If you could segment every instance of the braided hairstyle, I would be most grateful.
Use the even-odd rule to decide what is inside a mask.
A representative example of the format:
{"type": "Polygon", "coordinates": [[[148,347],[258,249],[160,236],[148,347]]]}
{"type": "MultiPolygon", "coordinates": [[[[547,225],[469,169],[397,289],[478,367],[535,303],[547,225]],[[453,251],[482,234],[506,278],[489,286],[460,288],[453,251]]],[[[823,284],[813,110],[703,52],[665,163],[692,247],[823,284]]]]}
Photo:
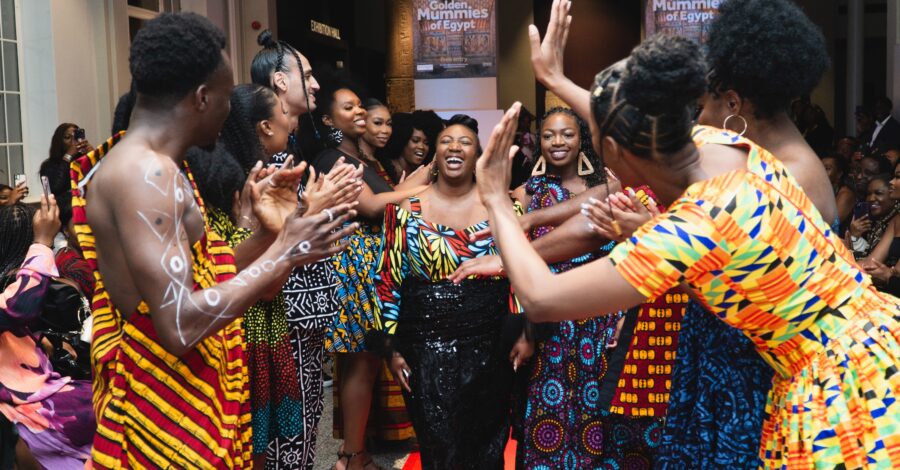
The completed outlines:
{"type": "Polygon", "coordinates": [[[195,182],[202,198],[207,207],[216,208],[231,218],[234,193],[242,190],[246,177],[245,171],[235,157],[228,152],[220,141],[213,149],[209,150],[193,147],[188,150],[185,157],[191,170],[195,182]]]}
{"type": "Polygon", "coordinates": [[[28,249],[34,238],[32,222],[32,213],[23,203],[5,206],[0,206],[0,275],[4,280],[18,268],[24,262],[28,249]]]}
{"type": "MultiPolygon", "coordinates": [[[[256,84],[274,89],[273,77],[276,72],[290,73],[290,66],[284,62],[285,55],[289,54],[294,57],[301,79],[301,85],[304,90],[307,109],[311,109],[306,79],[299,51],[285,41],[275,40],[270,30],[264,30],[258,35],[257,44],[263,47],[254,57],[251,63],[251,81],[256,84]]],[[[317,139],[319,135],[312,117],[311,113],[307,113],[313,125],[312,129],[317,139]]]]}
{"type": "Polygon", "coordinates": [[[254,165],[260,160],[267,162],[270,156],[266,155],[262,144],[257,134],[256,127],[259,122],[272,118],[272,111],[277,103],[277,97],[273,89],[255,84],[241,84],[234,88],[231,98],[231,110],[223,126],[220,136],[220,141],[224,144],[225,150],[235,158],[247,174],[254,165]]]}
{"type": "Polygon", "coordinates": [[[694,103],[706,90],[706,66],[698,45],[685,38],[656,35],[644,41],[632,51],[630,57],[611,66],[597,75],[591,91],[591,111],[600,133],[599,138],[611,137],[621,146],[639,157],[652,158],[675,152],[691,142],[692,114],[694,103]]]}
{"type": "Polygon", "coordinates": [[[709,65],[709,91],[713,93],[731,89],[753,103],[756,117],[769,118],[785,110],[795,98],[809,94],[818,83],[830,64],[822,31],[790,0],[729,0],[722,4],[715,19],[711,22],[706,46],[709,65]]]}
{"type": "Polygon", "coordinates": [[[541,118],[538,128],[540,130],[543,124],[552,116],[556,114],[563,114],[572,117],[576,122],[579,130],[580,144],[580,152],[584,153],[595,170],[592,174],[584,176],[583,178],[588,187],[593,187],[606,182],[604,167],[599,157],[593,148],[589,125],[569,108],[561,107],[555,107],[548,110],[541,118]]]}

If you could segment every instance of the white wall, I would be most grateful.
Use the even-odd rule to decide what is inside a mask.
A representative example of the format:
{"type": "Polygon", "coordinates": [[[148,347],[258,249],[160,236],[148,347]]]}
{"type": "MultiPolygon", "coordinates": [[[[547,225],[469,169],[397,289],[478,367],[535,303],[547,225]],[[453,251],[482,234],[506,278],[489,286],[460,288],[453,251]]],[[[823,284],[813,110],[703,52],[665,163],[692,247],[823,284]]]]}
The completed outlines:
{"type": "MultiPolygon", "coordinates": [[[[50,0],[29,0],[18,3],[21,46],[20,57],[21,72],[24,151],[26,176],[31,183],[38,181],[38,171],[40,163],[46,157],[49,147],[49,138],[54,130],[57,113],[55,69],[54,60],[49,60],[53,55],[53,44],[51,24],[46,20],[50,15],[50,0]]],[[[40,196],[40,191],[31,191],[32,196],[40,196]]]]}
{"type": "MultiPolygon", "coordinates": [[[[88,140],[95,144],[109,137],[111,125],[111,111],[115,104],[111,91],[110,54],[106,2],[94,0],[50,0],[53,37],[53,56],[55,65],[57,112],[53,125],[63,122],[74,122],[85,129],[88,140]]],[[[48,148],[50,137],[49,133],[46,138],[48,148]]]]}

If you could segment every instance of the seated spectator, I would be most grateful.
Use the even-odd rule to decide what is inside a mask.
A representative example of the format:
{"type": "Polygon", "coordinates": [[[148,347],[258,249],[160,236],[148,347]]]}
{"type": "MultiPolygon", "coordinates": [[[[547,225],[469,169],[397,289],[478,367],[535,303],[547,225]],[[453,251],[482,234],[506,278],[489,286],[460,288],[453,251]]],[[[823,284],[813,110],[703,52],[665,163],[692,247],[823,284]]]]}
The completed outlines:
{"type": "Polygon", "coordinates": [[[842,226],[849,223],[853,208],[857,201],[856,194],[852,187],[848,182],[848,161],[844,159],[840,153],[834,153],[822,158],[822,162],[827,173],[834,192],[838,211],[838,215],[842,226]]]}
{"type": "Polygon", "coordinates": [[[840,155],[845,161],[849,163],[854,153],[859,147],[859,142],[854,136],[846,136],[837,141],[836,147],[836,153],[840,155]]]}
{"type": "MultiPolygon", "coordinates": [[[[896,296],[900,294],[900,270],[898,270],[898,261],[900,261],[900,217],[896,217],[889,225],[877,246],[873,249],[868,259],[862,260],[860,264],[863,268],[872,278],[873,282],[879,290],[896,296]]],[[[900,165],[895,165],[893,177],[890,183],[890,197],[895,203],[900,202],[900,165]]]]}
{"type": "Polygon", "coordinates": [[[0,184],[0,206],[15,205],[28,194],[28,188],[25,183],[21,183],[14,188],[5,184],[0,184]]]}
{"type": "Polygon", "coordinates": [[[0,207],[0,273],[4,274],[6,287],[0,297],[0,414],[16,425],[19,435],[42,467],[50,469],[81,469],[90,456],[96,423],[92,407],[91,381],[73,380],[54,371],[37,335],[32,332],[30,325],[41,316],[44,298],[53,277],[58,276],[50,245],[60,226],[55,199],[42,197],[41,207],[32,218],[27,208],[21,205],[0,207]]]}
{"type": "Polygon", "coordinates": [[[889,239],[893,238],[892,224],[898,212],[896,202],[891,197],[891,174],[878,174],[869,181],[866,200],[868,204],[860,214],[854,213],[847,235],[846,241],[858,261],[868,257],[873,250],[885,236],[889,239]]]}
{"type": "Polygon", "coordinates": [[[858,166],[850,171],[854,179],[855,190],[857,195],[857,200],[865,200],[868,194],[868,189],[870,181],[877,175],[891,174],[893,170],[892,166],[886,158],[879,156],[866,156],[859,160],[858,166]]]}
{"type": "Polygon", "coordinates": [[[883,153],[883,155],[892,165],[896,165],[899,160],[900,162],[900,146],[896,147],[890,148],[883,153]]]}

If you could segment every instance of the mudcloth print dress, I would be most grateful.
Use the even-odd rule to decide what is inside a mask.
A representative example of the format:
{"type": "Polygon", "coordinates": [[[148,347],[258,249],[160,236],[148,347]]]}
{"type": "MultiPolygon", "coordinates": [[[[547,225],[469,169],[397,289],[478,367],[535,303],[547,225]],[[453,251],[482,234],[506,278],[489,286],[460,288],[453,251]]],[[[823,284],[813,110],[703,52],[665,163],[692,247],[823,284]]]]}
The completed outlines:
{"type": "MultiPolygon", "coordinates": [[[[195,348],[181,357],[174,356],[161,347],[146,304],[142,302],[126,321],[112,303],[98,268],[94,234],[87,222],[85,192],[90,188],[85,178],[124,133],[119,133],[87,155],[72,162],[73,214],[77,236],[85,258],[94,270],[96,285],[93,301],[92,362],[94,377],[94,407],[98,420],[92,455],[94,468],[240,468],[251,464],[251,439],[248,372],[244,357],[243,325],[240,317],[223,329],[201,341],[195,348]]],[[[225,241],[207,226],[201,239],[194,243],[190,251],[194,291],[230,281],[236,275],[233,253],[225,241]]],[[[194,191],[194,199],[206,224],[206,213],[186,164],[185,171],[194,191]]]]}
{"type": "Polygon", "coordinates": [[[736,146],[749,152],[746,167],[691,185],[667,212],[641,227],[632,238],[616,247],[610,257],[619,273],[641,293],[652,298],[683,281],[689,284],[712,313],[725,322],[740,329],[751,339],[762,358],[776,371],[768,398],[759,454],[761,468],[895,468],[900,466],[900,404],[896,400],[900,390],[900,324],[896,319],[899,299],[878,293],[794,179],[777,159],[755,144],[727,131],[701,127],[694,131],[704,143],[736,146]]]}
{"type": "Polygon", "coordinates": [[[421,218],[419,199],[410,197],[410,211],[388,204],[385,214],[385,249],[380,257],[377,281],[378,299],[375,322],[380,337],[404,357],[411,371],[409,381],[412,391],[404,395],[420,447],[423,469],[502,468],[504,448],[509,435],[509,403],[513,372],[508,357],[510,344],[501,344],[501,330],[509,313],[520,311],[506,279],[468,279],[457,285],[445,280],[464,260],[497,253],[492,239],[470,242],[469,235],[488,226],[486,220],[461,231],[427,221],[421,218]]]}
{"type": "MultiPolygon", "coordinates": [[[[376,297],[374,282],[377,257],[382,248],[382,224],[360,219],[360,229],[347,238],[348,247],[332,259],[334,273],[339,280],[338,295],[341,307],[339,312],[325,328],[325,348],[327,352],[341,353],[366,351],[365,336],[373,327],[373,319],[376,297]]],[[[399,441],[409,439],[415,436],[400,389],[383,363],[376,379],[373,402],[367,422],[367,436],[390,441],[399,441]]],[[[343,418],[340,399],[344,356],[336,353],[335,362],[333,396],[333,437],[343,438],[343,418]]],[[[363,180],[374,194],[393,191],[390,178],[377,160],[374,165],[364,164],[363,180]]],[[[361,161],[336,149],[325,149],[315,159],[312,164],[320,172],[328,173],[341,156],[348,163],[359,166],[361,161]]]]}
{"type": "MultiPolygon", "coordinates": [[[[582,438],[593,427],[602,426],[599,382],[607,371],[606,348],[615,331],[620,315],[609,315],[584,320],[534,325],[536,341],[535,354],[531,360],[525,400],[522,431],[517,448],[517,467],[525,469],[552,468],[599,468],[603,455],[602,446],[582,438]]],[[[574,195],[561,185],[561,178],[551,175],[530,177],[525,183],[526,193],[532,197],[527,211],[539,210],[570,199],[574,195]]],[[[612,243],[598,251],[566,262],[557,263],[550,266],[554,272],[563,272],[607,254],[612,247],[612,243]]],[[[553,227],[537,227],[530,232],[532,240],[550,232],[553,227]]]]}
{"type": "MultiPolygon", "coordinates": [[[[332,266],[332,258],[328,257],[313,263],[294,268],[282,290],[284,306],[287,312],[287,326],[299,385],[302,427],[302,434],[279,437],[275,439],[267,456],[276,462],[283,462],[286,467],[310,470],[314,467],[319,422],[324,406],[323,370],[325,328],[333,322],[341,307],[338,295],[339,282],[332,266]]],[[[272,156],[270,163],[281,167],[289,154],[285,152],[272,156]]],[[[298,189],[298,198],[306,189],[302,183],[298,189]]]]}
{"type": "MultiPolygon", "coordinates": [[[[291,441],[303,434],[302,409],[303,404],[299,386],[298,371],[293,357],[283,296],[280,292],[272,301],[260,300],[244,312],[244,319],[246,360],[249,373],[254,455],[266,454],[266,468],[293,468],[300,460],[302,448],[299,444],[292,449],[282,448],[277,460],[275,450],[280,441],[291,441]]],[[[227,214],[215,208],[209,208],[208,215],[210,227],[217,233],[233,248],[252,235],[250,230],[237,228],[227,214]]]]}

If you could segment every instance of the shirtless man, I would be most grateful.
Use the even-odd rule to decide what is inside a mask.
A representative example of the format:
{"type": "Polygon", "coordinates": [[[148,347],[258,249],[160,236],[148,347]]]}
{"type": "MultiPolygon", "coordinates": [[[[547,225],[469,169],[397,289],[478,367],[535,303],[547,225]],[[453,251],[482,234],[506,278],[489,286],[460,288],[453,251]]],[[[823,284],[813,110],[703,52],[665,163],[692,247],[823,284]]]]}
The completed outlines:
{"type": "Polygon", "coordinates": [[[206,224],[202,201],[194,190],[189,171],[182,161],[188,147],[213,145],[229,110],[233,78],[223,34],[206,19],[194,14],[164,14],[145,24],[131,45],[130,67],[137,98],[127,136],[113,138],[74,164],[78,188],[73,202],[79,240],[98,277],[98,290],[94,300],[93,328],[94,405],[98,418],[93,457],[95,468],[144,467],[191,467],[238,468],[250,465],[250,437],[246,366],[243,359],[241,314],[266,292],[281,285],[292,268],[323,258],[343,248],[335,242],[355,230],[354,223],[339,231],[339,227],[355,213],[347,204],[304,218],[296,208],[295,190],[305,165],[273,173],[257,166],[251,174],[254,213],[263,229],[238,247],[242,259],[255,260],[237,273],[232,250],[206,224]]]}

